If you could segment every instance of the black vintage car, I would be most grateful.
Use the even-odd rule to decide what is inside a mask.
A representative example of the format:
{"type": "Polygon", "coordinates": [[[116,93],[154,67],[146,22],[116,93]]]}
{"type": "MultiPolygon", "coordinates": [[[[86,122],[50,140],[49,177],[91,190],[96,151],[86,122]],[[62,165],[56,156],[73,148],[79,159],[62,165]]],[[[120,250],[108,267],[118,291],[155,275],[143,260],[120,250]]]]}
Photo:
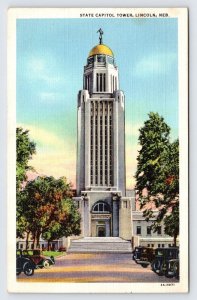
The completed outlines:
{"type": "Polygon", "coordinates": [[[152,248],[141,246],[137,247],[136,246],[133,252],[133,259],[137,264],[141,264],[143,266],[141,267],[146,267],[153,261],[154,257],[154,249],[152,248]]]}
{"type": "Polygon", "coordinates": [[[155,257],[155,250],[152,248],[145,247],[143,248],[142,249],[140,253],[139,258],[136,262],[139,264],[141,264],[141,266],[145,268],[149,265],[151,264],[155,257]]]}
{"type": "Polygon", "coordinates": [[[49,268],[56,263],[53,256],[50,257],[48,256],[43,255],[42,251],[39,249],[36,249],[32,250],[23,250],[23,256],[31,260],[36,266],[36,268],[49,268]]]}
{"type": "Polygon", "coordinates": [[[175,259],[177,259],[179,254],[179,248],[177,247],[172,247],[168,248],[157,248],[155,251],[155,258],[152,263],[151,266],[153,271],[159,275],[161,276],[166,274],[167,268],[168,265],[170,260],[175,259]]]}
{"type": "Polygon", "coordinates": [[[175,259],[168,260],[170,261],[168,262],[165,274],[165,276],[169,278],[174,277],[178,279],[179,279],[179,258],[175,259]]]}
{"type": "Polygon", "coordinates": [[[34,263],[28,258],[24,257],[21,250],[17,250],[16,253],[16,275],[20,275],[23,271],[26,276],[32,276],[36,267],[34,263]]]}
{"type": "Polygon", "coordinates": [[[133,260],[135,260],[136,264],[140,259],[142,251],[142,249],[146,248],[145,247],[139,246],[140,247],[135,247],[134,251],[133,252],[133,260]]]}

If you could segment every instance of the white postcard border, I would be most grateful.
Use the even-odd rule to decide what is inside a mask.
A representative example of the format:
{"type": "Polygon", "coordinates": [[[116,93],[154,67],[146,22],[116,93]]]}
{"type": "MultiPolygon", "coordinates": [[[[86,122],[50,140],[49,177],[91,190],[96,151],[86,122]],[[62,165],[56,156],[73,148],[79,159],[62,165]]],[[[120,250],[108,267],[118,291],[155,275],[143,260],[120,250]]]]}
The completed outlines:
{"type": "Polygon", "coordinates": [[[8,96],[8,170],[7,175],[9,184],[7,188],[8,202],[8,237],[7,241],[8,255],[7,269],[8,269],[7,279],[9,292],[24,293],[179,293],[188,291],[188,12],[186,8],[85,8],[10,8],[8,14],[8,96]],[[80,12],[87,13],[117,13],[130,13],[131,11],[135,13],[148,13],[150,14],[155,12],[168,13],[170,18],[178,18],[179,61],[178,65],[179,75],[179,120],[180,154],[180,246],[180,255],[181,267],[180,282],[176,283],[172,286],[161,286],[161,283],[55,283],[17,282],[15,273],[16,265],[15,251],[16,215],[16,193],[15,189],[16,181],[16,139],[15,135],[16,121],[16,19],[21,18],[75,18],[79,17],[80,12]]]}

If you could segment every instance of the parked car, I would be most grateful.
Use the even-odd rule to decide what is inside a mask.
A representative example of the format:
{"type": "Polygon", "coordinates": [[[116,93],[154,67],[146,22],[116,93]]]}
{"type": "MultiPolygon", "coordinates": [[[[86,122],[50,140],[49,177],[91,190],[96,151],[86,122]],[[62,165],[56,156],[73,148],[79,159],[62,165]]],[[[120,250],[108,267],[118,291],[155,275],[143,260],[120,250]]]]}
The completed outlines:
{"type": "Polygon", "coordinates": [[[169,261],[173,259],[177,259],[179,254],[179,248],[177,247],[171,247],[169,248],[157,248],[155,251],[155,258],[152,263],[151,266],[153,271],[159,275],[161,275],[159,276],[165,275],[169,261]]]}
{"type": "Polygon", "coordinates": [[[135,248],[133,252],[133,261],[134,259],[136,263],[140,260],[141,256],[142,250],[146,248],[145,247],[139,246],[140,247],[135,247],[135,248]]]}
{"type": "Polygon", "coordinates": [[[168,260],[170,261],[168,262],[165,274],[165,276],[169,278],[174,277],[178,279],[179,279],[179,258],[175,259],[168,260]]]}
{"type": "Polygon", "coordinates": [[[55,264],[55,261],[53,256],[50,257],[48,256],[43,255],[42,251],[39,249],[36,249],[32,250],[23,250],[23,253],[24,257],[28,258],[33,262],[35,263],[37,269],[38,268],[48,268],[55,264]]]}
{"type": "Polygon", "coordinates": [[[61,252],[66,252],[66,247],[63,247],[63,246],[59,248],[58,251],[61,252]]]}
{"type": "Polygon", "coordinates": [[[20,275],[22,271],[27,276],[32,276],[36,267],[35,263],[33,261],[26,257],[24,257],[21,250],[17,250],[16,253],[16,275],[20,275]]]}
{"type": "Polygon", "coordinates": [[[153,248],[145,247],[144,248],[143,247],[139,256],[139,260],[135,261],[143,267],[145,268],[149,265],[151,264],[155,257],[155,250],[153,248]]]}

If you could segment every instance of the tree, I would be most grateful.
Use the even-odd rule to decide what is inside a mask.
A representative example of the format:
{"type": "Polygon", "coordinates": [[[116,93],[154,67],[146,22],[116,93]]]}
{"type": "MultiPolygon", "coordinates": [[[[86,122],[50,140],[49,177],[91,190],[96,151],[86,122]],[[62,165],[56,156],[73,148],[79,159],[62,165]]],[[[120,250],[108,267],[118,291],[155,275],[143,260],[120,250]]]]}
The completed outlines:
{"type": "Polygon", "coordinates": [[[38,247],[41,234],[48,241],[72,234],[79,234],[80,232],[79,228],[80,224],[80,217],[74,206],[71,199],[72,195],[71,187],[64,177],[57,179],[51,176],[52,177],[38,177],[34,180],[27,183],[22,193],[21,201],[18,204],[20,208],[20,217],[25,219],[27,226],[25,229],[31,232],[34,242],[38,247]]]}
{"type": "Polygon", "coordinates": [[[179,234],[179,206],[177,202],[177,205],[174,206],[171,213],[168,215],[167,215],[164,217],[165,233],[174,238],[174,244],[176,247],[176,241],[177,237],[179,234]]]}
{"type": "Polygon", "coordinates": [[[26,179],[26,171],[32,169],[32,167],[28,165],[28,161],[32,158],[32,155],[36,153],[36,147],[34,142],[30,140],[29,135],[29,131],[27,130],[23,130],[23,128],[20,127],[16,128],[16,187],[18,192],[21,187],[21,185],[26,179]]]}
{"type": "Polygon", "coordinates": [[[22,205],[24,201],[24,193],[22,193],[22,183],[27,179],[26,172],[29,170],[33,169],[32,167],[28,165],[28,162],[36,152],[36,147],[34,142],[30,140],[29,135],[29,131],[24,129],[20,127],[16,128],[16,198],[17,202],[16,219],[17,232],[16,233],[17,237],[24,238],[24,234],[26,234],[26,249],[28,246],[28,240],[30,232],[30,228],[29,230],[30,225],[25,218],[22,213],[23,209],[23,204],[21,207],[21,203],[22,205]]]}
{"type": "Polygon", "coordinates": [[[23,212],[25,207],[24,204],[25,199],[26,199],[23,192],[22,191],[18,191],[17,194],[16,202],[17,206],[16,215],[16,236],[19,238],[26,238],[26,249],[28,248],[28,244],[29,238],[31,231],[31,225],[27,220],[23,212]]]}
{"type": "Polygon", "coordinates": [[[67,200],[63,200],[62,205],[63,209],[59,215],[59,220],[54,220],[42,234],[43,239],[44,239],[48,241],[48,251],[50,242],[56,239],[58,239],[62,237],[67,237],[71,235],[78,235],[81,233],[80,226],[80,216],[74,205],[73,201],[70,199],[65,199],[67,200]]]}
{"type": "Polygon", "coordinates": [[[141,146],[137,160],[137,170],[135,175],[136,181],[136,188],[139,194],[141,209],[143,209],[143,213],[147,221],[153,216],[153,210],[149,203],[153,204],[159,210],[153,225],[153,230],[156,231],[160,225],[160,223],[164,220],[165,232],[174,237],[175,245],[176,243],[176,238],[179,232],[179,218],[177,217],[179,212],[179,145],[178,140],[170,144],[170,128],[164,121],[163,117],[159,116],[159,114],[150,112],[149,119],[145,122],[143,127],[140,129],[139,142],[141,146]],[[173,219],[172,215],[176,215],[176,218],[173,219]]]}

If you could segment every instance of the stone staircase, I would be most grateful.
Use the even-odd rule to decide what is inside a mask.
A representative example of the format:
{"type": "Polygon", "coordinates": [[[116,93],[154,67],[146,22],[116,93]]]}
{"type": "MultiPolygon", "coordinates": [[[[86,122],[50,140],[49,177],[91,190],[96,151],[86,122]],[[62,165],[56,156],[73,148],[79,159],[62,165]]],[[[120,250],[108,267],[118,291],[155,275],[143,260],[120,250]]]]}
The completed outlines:
{"type": "Polygon", "coordinates": [[[71,244],[67,252],[70,253],[98,253],[100,252],[105,253],[130,253],[132,252],[131,243],[118,237],[85,237],[80,239],[74,240],[71,241],[71,244]]]}

